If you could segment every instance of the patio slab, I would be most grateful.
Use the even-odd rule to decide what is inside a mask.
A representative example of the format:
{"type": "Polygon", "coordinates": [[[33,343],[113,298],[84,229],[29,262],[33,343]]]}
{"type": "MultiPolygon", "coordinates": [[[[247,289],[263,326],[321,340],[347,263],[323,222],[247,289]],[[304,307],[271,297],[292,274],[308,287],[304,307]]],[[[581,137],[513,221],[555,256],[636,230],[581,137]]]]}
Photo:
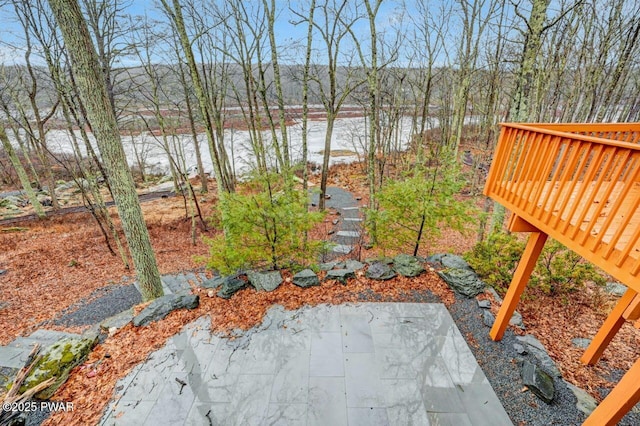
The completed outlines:
{"type": "Polygon", "coordinates": [[[201,318],[187,326],[115,386],[119,391],[103,417],[101,425],[206,425],[213,424],[236,425],[425,425],[433,424],[508,425],[512,423],[444,305],[411,303],[363,303],[339,305],[320,305],[287,312],[278,305],[269,310],[262,324],[231,340],[209,334],[209,317],[201,318]]]}

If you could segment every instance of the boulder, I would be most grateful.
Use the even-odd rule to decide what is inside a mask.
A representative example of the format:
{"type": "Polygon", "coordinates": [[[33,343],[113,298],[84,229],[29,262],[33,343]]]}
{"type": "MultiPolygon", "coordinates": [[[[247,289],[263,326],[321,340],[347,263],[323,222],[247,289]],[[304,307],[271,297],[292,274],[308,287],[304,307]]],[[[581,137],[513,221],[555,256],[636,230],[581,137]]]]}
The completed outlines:
{"type": "Polygon", "coordinates": [[[356,260],[350,260],[352,259],[345,261],[345,268],[348,269],[355,271],[363,269],[365,265],[362,263],[356,260]]]}
{"type": "Polygon", "coordinates": [[[393,269],[398,273],[406,277],[414,277],[420,275],[424,270],[423,266],[416,257],[404,254],[400,254],[394,257],[394,265],[393,269]]]}
{"type": "Polygon", "coordinates": [[[254,286],[257,291],[265,291],[269,292],[274,291],[277,287],[281,285],[283,281],[280,271],[258,272],[251,271],[247,273],[250,284],[254,286]]]}
{"type": "Polygon", "coordinates": [[[71,370],[83,362],[93,347],[98,342],[96,338],[66,337],[48,347],[41,353],[41,357],[23,383],[20,389],[21,394],[50,378],[55,377],[56,379],[52,385],[38,393],[36,397],[40,399],[49,399],[53,394],[67,379],[71,370]]]}
{"type": "Polygon", "coordinates": [[[498,304],[502,304],[503,300],[493,287],[489,286],[487,286],[486,288],[485,286],[485,291],[492,295],[494,301],[498,303],[498,304]]]}
{"type": "Polygon", "coordinates": [[[314,286],[319,286],[320,282],[317,274],[310,269],[305,269],[293,275],[293,284],[304,288],[314,286]]]}
{"type": "Polygon", "coordinates": [[[469,270],[473,270],[465,260],[460,256],[452,254],[446,253],[444,254],[437,254],[427,257],[426,261],[433,264],[440,264],[444,268],[460,269],[469,270]]]}
{"type": "Polygon", "coordinates": [[[491,308],[491,304],[490,301],[486,300],[477,300],[478,307],[484,309],[489,309],[491,308]]]}
{"type": "Polygon", "coordinates": [[[551,403],[555,395],[555,389],[553,379],[550,375],[540,368],[533,364],[527,361],[524,361],[521,372],[523,383],[526,386],[538,397],[548,404],[551,403]]]}
{"type": "Polygon", "coordinates": [[[17,196],[11,195],[0,200],[0,207],[8,208],[11,209],[15,209],[19,207],[23,207],[27,204],[26,203],[23,199],[17,196]]]}
{"type": "Polygon", "coordinates": [[[561,377],[562,375],[560,371],[557,367],[555,363],[548,354],[544,345],[533,336],[529,334],[523,336],[516,336],[516,339],[523,343],[525,343],[528,350],[535,358],[537,358],[545,369],[554,376],[561,377]]]}
{"type": "Polygon", "coordinates": [[[495,318],[492,313],[488,310],[484,309],[483,311],[482,309],[482,316],[484,325],[488,327],[492,327],[495,321],[495,318]]]}
{"type": "Polygon", "coordinates": [[[62,181],[57,183],[59,184],[57,185],[55,189],[56,193],[65,191],[70,189],[75,186],[75,182],[71,181],[67,182],[62,181]]]}
{"type": "Polygon", "coordinates": [[[347,269],[333,269],[335,270],[328,271],[326,277],[325,275],[325,280],[336,280],[346,286],[348,278],[354,278],[355,274],[353,270],[347,269]]]}
{"type": "Polygon", "coordinates": [[[161,276],[162,283],[165,290],[165,294],[174,293],[178,293],[187,292],[191,290],[191,286],[189,282],[190,281],[197,283],[198,281],[197,277],[192,273],[180,273],[174,275],[168,274],[161,276]]]}
{"type": "Polygon", "coordinates": [[[511,318],[510,319],[509,324],[515,327],[517,327],[523,330],[525,329],[525,326],[523,322],[522,316],[518,311],[514,311],[511,318]]]}
{"type": "Polygon", "coordinates": [[[573,338],[572,341],[573,346],[577,348],[586,349],[590,344],[592,340],[587,338],[573,338]]]}
{"type": "Polygon", "coordinates": [[[370,264],[370,265],[377,262],[383,263],[389,265],[393,263],[393,259],[390,257],[384,256],[380,256],[382,257],[370,258],[365,259],[365,263],[370,264]]]}
{"type": "Polygon", "coordinates": [[[86,191],[90,190],[91,186],[89,181],[85,179],[81,178],[82,179],[78,179],[75,183],[75,186],[79,189],[77,190],[82,190],[86,191]]]}
{"type": "Polygon", "coordinates": [[[199,296],[186,293],[181,293],[179,294],[170,294],[155,299],[133,319],[133,323],[136,327],[145,325],[164,318],[171,312],[178,309],[194,309],[198,307],[199,303],[199,296]]]}
{"type": "Polygon", "coordinates": [[[475,297],[476,296],[484,291],[485,285],[472,270],[462,269],[447,269],[436,273],[455,291],[469,298],[475,297]]]}
{"type": "Polygon", "coordinates": [[[525,355],[528,353],[524,346],[520,344],[516,343],[512,345],[514,349],[519,355],[525,355]]]}
{"type": "Polygon", "coordinates": [[[339,262],[329,262],[327,263],[322,263],[319,265],[319,269],[323,271],[328,271],[334,268],[338,263],[339,262]]]}
{"type": "Polygon", "coordinates": [[[134,311],[132,307],[115,315],[107,318],[100,323],[100,328],[104,330],[109,332],[113,330],[118,330],[122,328],[132,321],[134,317],[134,311]]]}
{"type": "Polygon", "coordinates": [[[627,288],[624,284],[622,284],[615,282],[607,282],[605,287],[605,291],[610,294],[620,297],[626,292],[627,288]]]}
{"type": "Polygon", "coordinates": [[[597,400],[590,395],[589,393],[582,389],[577,387],[570,383],[565,381],[564,382],[567,386],[574,394],[577,400],[576,404],[576,408],[580,411],[587,415],[589,415],[594,411],[598,404],[597,400]]]}
{"type": "Polygon", "coordinates": [[[38,194],[36,198],[41,205],[47,207],[51,207],[52,205],[52,198],[49,196],[41,194],[38,194]]]}
{"type": "Polygon", "coordinates": [[[366,278],[377,280],[388,280],[395,277],[397,275],[388,264],[381,262],[373,262],[368,268],[365,274],[366,278]]]}
{"type": "Polygon", "coordinates": [[[462,161],[463,163],[464,164],[468,166],[472,166],[474,163],[473,157],[470,151],[466,150],[464,153],[462,161]]]}
{"type": "Polygon", "coordinates": [[[0,269],[0,276],[6,274],[7,270],[3,269],[0,269]]]}
{"type": "Polygon", "coordinates": [[[212,278],[204,280],[200,285],[201,287],[211,289],[216,289],[224,284],[228,277],[222,276],[217,276],[212,278]]]}
{"type": "Polygon", "coordinates": [[[243,289],[249,285],[249,283],[237,277],[227,277],[221,287],[217,295],[225,299],[228,299],[239,290],[243,289]]]}

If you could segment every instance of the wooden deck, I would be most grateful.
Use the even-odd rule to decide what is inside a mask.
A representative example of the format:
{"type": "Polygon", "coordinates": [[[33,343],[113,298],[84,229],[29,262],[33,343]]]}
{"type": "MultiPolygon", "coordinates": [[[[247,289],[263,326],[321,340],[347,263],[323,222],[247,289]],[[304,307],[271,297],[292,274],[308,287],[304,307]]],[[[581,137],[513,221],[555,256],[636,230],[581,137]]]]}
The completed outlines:
{"type": "MultiPolygon", "coordinates": [[[[491,333],[493,340],[500,340],[549,235],[627,285],[628,291],[620,300],[594,338],[581,360],[589,364],[595,363],[617,331],[626,320],[638,320],[640,315],[640,124],[504,124],[485,188],[485,194],[502,204],[513,213],[509,227],[512,231],[532,232],[491,333]]],[[[621,419],[628,410],[640,400],[640,360],[638,360],[611,393],[588,418],[584,425],[612,425],[621,419]]]]}
{"type": "Polygon", "coordinates": [[[627,125],[606,125],[627,129],[635,127],[634,131],[603,132],[609,135],[621,137],[624,141],[605,139],[574,133],[564,133],[556,130],[520,125],[503,125],[499,146],[485,188],[485,194],[499,202],[519,217],[605,270],[613,276],[640,291],[640,125],[627,125]]]}

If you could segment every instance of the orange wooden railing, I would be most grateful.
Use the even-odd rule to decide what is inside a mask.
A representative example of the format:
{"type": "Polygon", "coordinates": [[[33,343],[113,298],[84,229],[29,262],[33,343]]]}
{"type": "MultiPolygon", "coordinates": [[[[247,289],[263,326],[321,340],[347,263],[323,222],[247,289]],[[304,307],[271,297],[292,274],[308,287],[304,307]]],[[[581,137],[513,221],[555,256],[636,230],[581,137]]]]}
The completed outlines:
{"type": "MultiPolygon", "coordinates": [[[[629,288],[613,309],[580,360],[590,365],[596,362],[624,322],[640,319],[640,124],[503,124],[498,144],[485,187],[485,193],[513,212],[509,227],[513,231],[532,232],[490,334],[494,340],[500,340],[508,324],[548,236],[552,237],[626,284],[629,288]]],[[[640,399],[640,360],[637,360],[609,395],[586,420],[584,425],[615,425],[640,399]]]]}
{"type": "Polygon", "coordinates": [[[485,188],[485,194],[498,201],[518,216],[624,282],[638,281],[640,274],[640,148],[640,124],[579,125],[575,124],[536,124],[532,125],[506,124],[502,128],[499,142],[485,188]]]}

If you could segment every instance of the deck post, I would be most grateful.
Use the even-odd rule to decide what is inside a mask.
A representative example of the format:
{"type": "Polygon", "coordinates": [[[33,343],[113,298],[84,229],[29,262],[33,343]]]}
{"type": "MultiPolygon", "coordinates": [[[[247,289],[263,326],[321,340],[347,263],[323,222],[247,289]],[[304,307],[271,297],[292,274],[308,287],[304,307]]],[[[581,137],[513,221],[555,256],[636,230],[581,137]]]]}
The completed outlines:
{"type": "Polygon", "coordinates": [[[547,239],[547,234],[540,231],[536,232],[532,232],[528,240],[526,247],[517,267],[506,295],[490,333],[490,337],[495,341],[501,340],[523,292],[537,261],[547,239]]]}
{"type": "Polygon", "coordinates": [[[583,426],[612,426],[618,423],[630,409],[640,401],[640,387],[638,384],[640,381],[640,358],[633,365],[616,386],[612,390],[608,396],[600,403],[583,424],[583,426]]]}
{"type": "Polygon", "coordinates": [[[627,289],[596,334],[581,358],[581,362],[585,364],[592,365],[596,363],[612,339],[626,320],[624,314],[627,309],[637,294],[633,289],[627,289]]]}

